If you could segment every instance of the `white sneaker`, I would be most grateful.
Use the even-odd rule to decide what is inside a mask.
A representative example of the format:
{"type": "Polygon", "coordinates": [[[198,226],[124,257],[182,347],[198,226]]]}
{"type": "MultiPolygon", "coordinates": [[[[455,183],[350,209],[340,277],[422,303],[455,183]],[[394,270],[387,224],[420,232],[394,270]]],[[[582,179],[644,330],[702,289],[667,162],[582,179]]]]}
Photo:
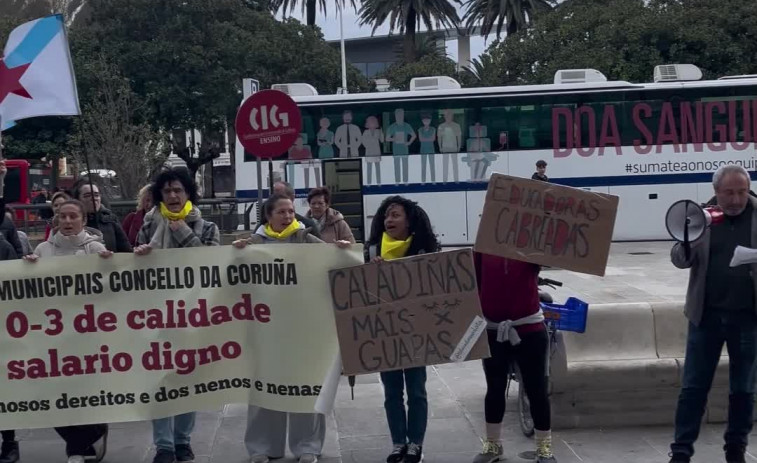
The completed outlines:
{"type": "Polygon", "coordinates": [[[67,461],[67,463],[85,463],[85,459],[83,456],[77,455],[73,455],[75,456],[70,456],[67,461]]]}
{"type": "Polygon", "coordinates": [[[250,463],[269,463],[270,460],[269,460],[268,456],[264,455],[253,455],[255,456],[251,457],[250,463]]]}
{"type": "Polygon", "coordinates": [[[298,463],[316,463],[318,462],[318,458],[316,455],[312,454],[304,454],[302,455],[301,455],[298,461],[298,463]]]}

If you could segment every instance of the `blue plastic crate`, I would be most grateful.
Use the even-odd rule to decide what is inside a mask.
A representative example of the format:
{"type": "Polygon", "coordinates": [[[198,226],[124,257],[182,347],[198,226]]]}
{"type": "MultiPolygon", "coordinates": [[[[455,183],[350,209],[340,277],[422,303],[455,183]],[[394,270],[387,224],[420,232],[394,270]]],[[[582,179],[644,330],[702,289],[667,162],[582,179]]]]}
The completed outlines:
{"type": "Polygon", "coordinates": [[[588,312],[588,303],[587,303],[571,296],[564,305],[541,303],[541,306],[546,320],[548,324],[558,330],[565,331],[571,331],[579,333],[585,332],[588,312]]]}

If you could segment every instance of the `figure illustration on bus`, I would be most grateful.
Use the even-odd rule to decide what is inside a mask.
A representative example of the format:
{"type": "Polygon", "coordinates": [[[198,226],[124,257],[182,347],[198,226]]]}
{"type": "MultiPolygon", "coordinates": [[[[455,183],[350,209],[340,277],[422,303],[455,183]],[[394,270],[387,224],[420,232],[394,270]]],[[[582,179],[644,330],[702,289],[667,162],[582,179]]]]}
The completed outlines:
{"type": "Polygon", "coordinates": [[[354,157],[358,157],[361,144],[361,132],[359,127],[353,123],[353,114],[351,110],[345,110],[343,113],[343,124],[337,128],[335,136],[335,143],[339,150],[339,157],[343,158],[354,157]]]}
{"type": "Polygon", "coordinates": [[[394,111],[395,117],[395,122],[389,126],[386,140],[392,142],[392,152],[394,160],[395,184],[408,184],[409,148],[417,137],[415,132],[411,125],[405,122],[405,113],[403,109],[399,108],[394,111]]]}
{"type": "Polygon", "coordinates": [[[462,131],[460,125],[454,121],[454,112],[450,109],[443,110],[444,122],[440,124],[437,130],[440,152],[444,154],[443,179],[445,183],[449,181],[449,163],[452,162],[454,183],[459,181],[458,164],[458,155],[462,146],[462,131]]]}
{"type": "Polygon", "coordinates": [[[418,138],[420,142],[420,146],[422,177],[422,183],[426,184],[426,168],[429,167],[430,178],[432,183],[436,183],[435,160],[435,156],[436,128],[431,126],[432,117],[430,112],[424,112],[421,117],[423,126],[418,129],[418,138]]]}
{"type": "Polygon", "coordinates": [[[473,126],[469,127],[469,137],[467,141],[467,148],[468,156],[463,159],[469,166],[471,174],[471,181],[475,182],[487,180],[486,172],[488,168],[498,156],[491,152],[491,141],[488,137],[487,127],[478,122],[473,126]]]}
{"type": "Polygon", "coordinates": [[[310,189],[310,171],[311,167],[314,169],[316,184],[319,188],[321,185],[321,171],[319,162],[312,159],[311,147],[307,144],[307,133],[301,133],[294,145],[289,149],[288,173],[290,182],[293,186],[295,183],[295,164],[302,164],[304,175],[304,184],[306,189],[310,189]]]}
{"type": "Polygon", "coordinates": [[[366,118],[365,125],[366,130],[363,132],[362,143],[365,149],[365,158],[367,173],[367,185],[372,184],[373,176],[372,174],[374,169],[376,174],[376,184],[381,185],[381,163],[382,144],[384,141],[384,134],[380,127],[377,116],[370,116],[366,118]]]}
{"type": "Polygon", "coordinates": [[[329,129],[331,122],[328,117],[321,117],[319,121],[320,130],[317,133],[318,158],[322,160],[325,159],[330,159],[334,158],[334,141],[335,137],[333,132],[329,129]]]}

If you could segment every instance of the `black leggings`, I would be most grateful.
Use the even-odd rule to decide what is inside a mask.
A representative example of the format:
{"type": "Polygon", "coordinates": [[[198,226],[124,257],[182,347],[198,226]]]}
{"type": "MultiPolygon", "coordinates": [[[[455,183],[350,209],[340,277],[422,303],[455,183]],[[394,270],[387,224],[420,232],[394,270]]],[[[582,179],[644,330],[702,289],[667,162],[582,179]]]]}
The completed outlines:
{"type": "Polygon", "coordinates": [[[15,430],[7,430],[1,432],[2,436],[2,441],[5,442],[11,442],[15,441],[15,430]]]}
{"type": "Polygon", "coordinates": [[[530,409],[535,429],[542,431],[551,430],[551,413],[548,391],[547,354],[549,346],[549,338],[546,329],[536,332],[521,335],[521,343],[516,346],[512,346],[509,341],[501,343],[496,340],[497,330],[487,330],[491,357],[483,360],[487,386],[487,390],[485,398],[485,418],[487,423],[501,423],[504,417],[506,400],[505,396],[510,362],[514,359],[518,363],[523,383],[519,386],[524,387],[530,403],[530,409]]]}
{"type": "Polygon", "coordinates": [[[66,452],[69,457],[74,455],[91,456],[95,453],[92,445],[103,437],[108,431],[108,424],[91,424],[89,425],[81,425],[61,427],[55,427],[56,432],[63,438],[66,443],[66,452]]]}

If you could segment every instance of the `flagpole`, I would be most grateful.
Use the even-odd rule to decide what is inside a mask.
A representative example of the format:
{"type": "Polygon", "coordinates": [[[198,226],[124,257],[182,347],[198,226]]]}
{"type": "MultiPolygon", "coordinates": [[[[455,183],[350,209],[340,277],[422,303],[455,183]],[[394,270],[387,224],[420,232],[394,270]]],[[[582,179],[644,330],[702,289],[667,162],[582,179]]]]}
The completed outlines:
{"type": "MultiPolygon", "coordinates": [[[[3,148],[4,148],[2,139],[3,123],[2,115],[0,115],[0,160],[4,160],[3,153],[3,148]]],[[[2,192],[0,192],[0,197],[2,194],[2,192]]]]}

